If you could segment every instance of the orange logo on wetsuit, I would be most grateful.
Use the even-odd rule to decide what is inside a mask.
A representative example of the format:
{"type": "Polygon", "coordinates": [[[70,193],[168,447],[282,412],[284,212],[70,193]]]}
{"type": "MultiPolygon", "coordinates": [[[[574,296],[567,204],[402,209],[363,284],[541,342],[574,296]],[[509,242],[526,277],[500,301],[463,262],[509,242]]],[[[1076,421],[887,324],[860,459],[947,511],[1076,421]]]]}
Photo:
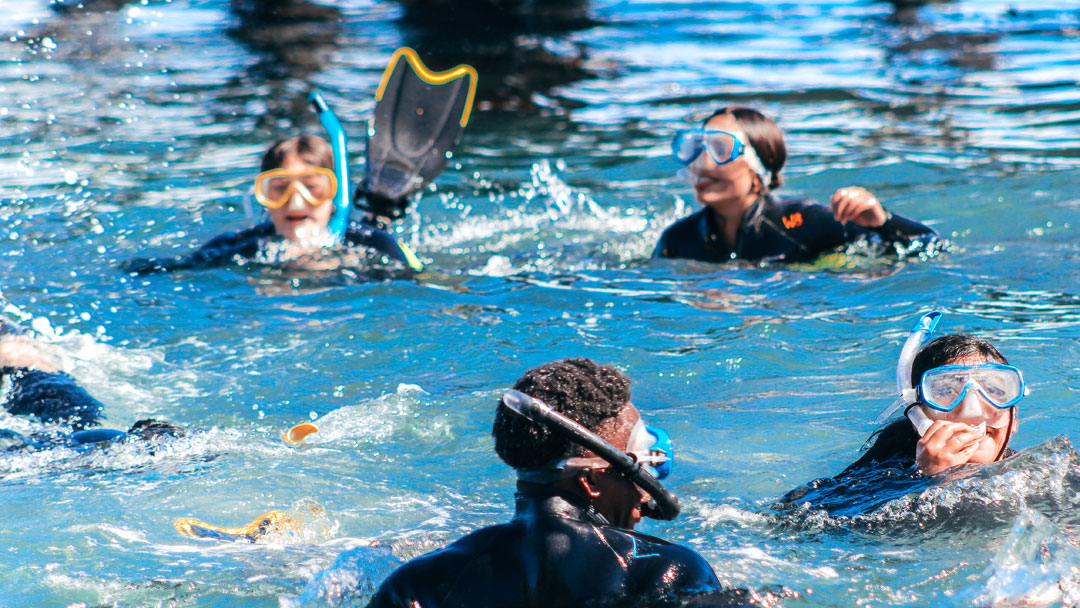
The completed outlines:
{"type": "Polygon", "coordinates": [[[803,220],[801,212],[796,212],[789,216],[782,217],[783,226],[787,229],[791,229],[803,225],[803,220]]]}

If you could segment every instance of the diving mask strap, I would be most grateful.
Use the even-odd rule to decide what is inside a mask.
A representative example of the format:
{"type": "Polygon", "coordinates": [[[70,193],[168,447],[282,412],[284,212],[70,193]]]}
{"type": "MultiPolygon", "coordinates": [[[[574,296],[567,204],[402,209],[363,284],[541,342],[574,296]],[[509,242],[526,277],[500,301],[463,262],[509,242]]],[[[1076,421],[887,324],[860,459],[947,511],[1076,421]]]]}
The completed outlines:
{"type": "Polygon", "coordinates": [[[762,162],[758,156],[753,146],[747,141],[741,142],[743,146],[742,155],[750,167],[759,177],[763,186],[767,186],[768,182],[766,178],[767,172],[762,162]]]}

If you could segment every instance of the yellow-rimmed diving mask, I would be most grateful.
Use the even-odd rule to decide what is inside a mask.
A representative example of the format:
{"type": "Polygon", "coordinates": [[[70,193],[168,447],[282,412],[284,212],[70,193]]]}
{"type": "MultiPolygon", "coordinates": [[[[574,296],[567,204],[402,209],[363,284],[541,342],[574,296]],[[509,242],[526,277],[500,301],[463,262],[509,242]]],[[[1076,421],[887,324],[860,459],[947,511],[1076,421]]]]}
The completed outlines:
{"type": "Polygon", "coordinates": [[[317,206],[331,201],[337,192],[338,184],[334,172],[326,168],[319,167],[296,171],[280,168],[263,172],[258,175],[255,182],[255,199],[266,208],[275,209],[281,207],[288,203],[294,193],[299,193],[302,198],[311,205],[317,206]]]}

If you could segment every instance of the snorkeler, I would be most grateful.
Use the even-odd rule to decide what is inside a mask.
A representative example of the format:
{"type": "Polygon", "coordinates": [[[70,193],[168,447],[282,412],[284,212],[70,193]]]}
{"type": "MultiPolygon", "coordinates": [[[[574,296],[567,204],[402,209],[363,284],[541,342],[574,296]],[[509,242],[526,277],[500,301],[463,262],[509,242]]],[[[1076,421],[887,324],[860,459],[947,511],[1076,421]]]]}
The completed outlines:
{"type": "Polygon", "coordinates": [[[853,490],[866,494],[873,485],[882,493],[874,503],[880,504],[904,492],[925,487],[928,477],[965,464],[985,464],[999,461],[1016,454],[1007,446],[1018,428],[1018,404],[1026,393],[1023,375],[987,340],[964,335],[947,335],[928,341],[942,314],[936,311],[922,316],[903,347],[897,368],[898,398],[877,417],[881,422],[902,409],[905,415],[874,432],[873,443],[860,458],[835,477],[815,481],[791,492],[779,501],[783,505],[790,506],[806,502],[832,512],[850,507],[848,499],[853,490]]]}
{"type": "Polygon", "coordinates": [[[693,550],[633,531],[642,516],[670,520],[679,514],[678,500],[658,482],[670,473],[673,455],[667,433],[646,426],[631,400],[629,379],[614,368],[582,358],[556,361],[527,371],[503,396],[496,409],[493,433],[496,454],[518,473],[513,520],[476,531],[444,548],[406,563],[384,581],[369,607],[402,607],[493,606],[680,605],[688,599],[725,593],[707,561],[693,550]]]}
{"type": "Polygon", "coordinates": [[[344,128],[319,93],[312,93],[310,100],[333,143],[311,135],[279,140],[263,155],[260,171],[254,182],[254,199],[267,210],[268,220],[246,230],[218,236],[189,255],[161,260],[136,259],[121,266],[133,275],[252,262],[273,245],[286,258],[321,252],[337,245],[403,265],[406,271],[421,272],[422,264],[412,251],[388,231],[391,223],[404,217],[414,196],[444,169],[469,119],[477,80],[476,71],[465,65],[440,73],[429,71],[412,49],[402,48],[392,56],[376,94],[377,103],[366,146],[367,171],[354,196],[357,207],[363,212],[359,221],[350,221],[348,156],[344,128]]]}
{"type": "Polygon", "coordinates": [[[886,418],[902,407],[906,416],[881,429],[874,443],[850,469],[890,460],[913,462],[922,473],[931,475],[962,464],[995,462],[1014,454],[1007,445],[1018,427],[1017,407],[1026,390],[1021,371],[1010,365],[1003,355],[986,340],[962,335],[946,335],[921,346],[930,336],[940,317],[940,311],[923,315],[905,346],[898,367],[899,399],[878,418],[886,418]]]}
{"type": "MultiPolygon", "coordinates": [[[[334,209],[333,201],[340,188],[333,170],[334,158],[330,145],[318,136],[306,135],[277,141],[263,156],[260,171],[254,182],[254,199],[266,209],[268,220],[242,231],[224,234],[211,240],[190,254],[172,259],[139,259],[128,262],[122,268],[129,273],[140,274],[187,269],[203,269],[254,261],[269,243],[295,244],[293,251],[299,254],[330,243],[329,225],[334,209]]],[[[352,222],[344,234],[343,245],[368,248],[411,267],[411,254],[386,232],[373,226],[371,220],[352,222]]]]}
{"type": "Polygon", "coordinates": [[[886,210],[875,196],[861,187],[840,188],[831,198],[831,209],[811,199],[786,199],[772,194],[782,183],[780,172],[786,161],[787,155],[782,132],[774,120],[751,108],[731,107],[718,110],[699,129],[677,133],[673,142],[674,155],[692,179],[696,199],[704,208],[674,223],[664,231],[654,252],[654,257],[691,259],[709,262],[723,262],[735,259],[754,261],[809,262],[842,246],[862,240],[879,244],[899,244],[909,251],[925,247],[938,237],[929,227],[886,210]]]}
{"type": "Polygon", "coordinates": [[[7,429],[0,429],[0,451],[39,449],[63,445],[74,448],[87,448],[97,444],[133,438],[148,439],[160,436],[183,436],[184,429],[164,422],[148,419],[138,421],[126,432],[117,430],[96,428],[104,418],[104,405],[77,384],[71,376],[60,371],[47,353],[25,332],[17,327],[0,320],[0,406],[10,414],[20,416],[32,416],[44,423],[60,424],[72,428],[72,433],[35,433],[28,437],[7,429]]]}

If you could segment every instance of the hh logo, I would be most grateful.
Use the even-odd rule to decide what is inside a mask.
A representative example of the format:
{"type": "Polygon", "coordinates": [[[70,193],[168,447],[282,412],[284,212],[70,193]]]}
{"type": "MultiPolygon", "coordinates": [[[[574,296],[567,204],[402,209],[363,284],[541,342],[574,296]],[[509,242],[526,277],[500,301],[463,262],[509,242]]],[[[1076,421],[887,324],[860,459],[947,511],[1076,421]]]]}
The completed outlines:
{"type": "Polygon", "coordinates": [[[789,216],[782,217],[782,221],[786,229],[790,229],[795,228],[803,224],[803,220],[801,212],[796,212],[789,216]]]}

